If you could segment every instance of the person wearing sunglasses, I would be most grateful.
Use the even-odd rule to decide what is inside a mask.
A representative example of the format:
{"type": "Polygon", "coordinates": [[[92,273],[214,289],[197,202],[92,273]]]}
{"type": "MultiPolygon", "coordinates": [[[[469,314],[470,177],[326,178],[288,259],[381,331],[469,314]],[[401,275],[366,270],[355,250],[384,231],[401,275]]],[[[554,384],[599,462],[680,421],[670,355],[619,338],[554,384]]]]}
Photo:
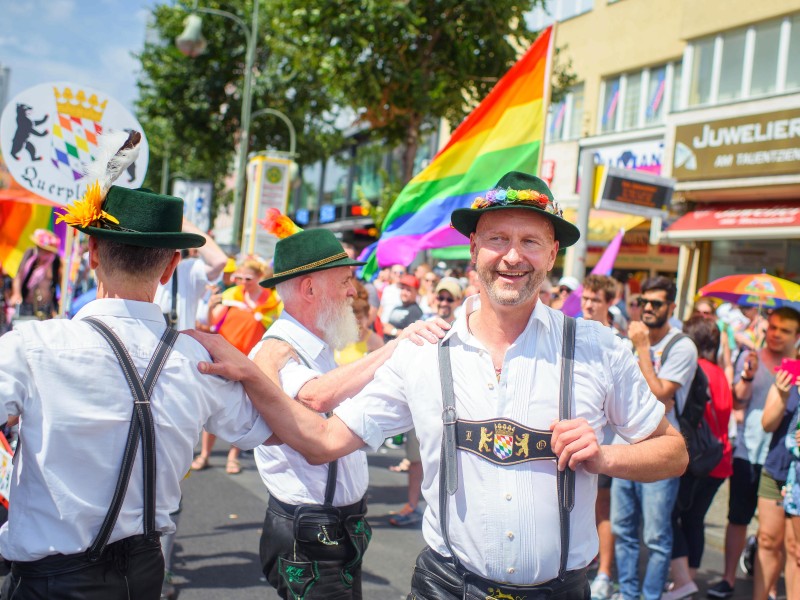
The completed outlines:
{"type": "MultiPolygon", "coordinates": [[[[664,590],[671,560],[673,538],[671,516],[679,487],[679,476],[645,484],[616,478],[612,483],[611,512],[613,531],[616,537],[615,551],[620,591],[626,597],[660,598],[664,590]],[[646,573],[640,584],[639,571],[639,526],[642,522],[644,542],[649,551],[646,573]]],[[[698,365],[698,353],[694,342],[688,337],[679,339],[670,349],[665,363],[660,360],[666,345],[681,331],[669,324],[674,313],[677,289],[673,279],[660,276],[645,280],[637,304],[642,310],[642,321],[629,323],[628,334],[638,358],[639,366],[652,392],[663,405],[670,424],[679,431],[678,416],[684,408],[689,388],[698,365]]]]}
{"type": "Polygon", "coordinates": [[[421,600],[496,597],[584,599],[590,594],[586,570],[598,551],[594,508],[598,474],[650,481],[679,475],[689,462],[683,438],[664,418],[664,406],[653,396],[632,355],[609,329],[582,319],[572,320],[539,302],[538,288],[554,265],[559,249],[576,243],[580,236],[578,229],[566,219],[544,180],[527,173],[509,172],[468,208],[456,209],[451,216],[452,227],[469,238],[480,292],[466,300],[463,317],[457,319],[439,344],[402,344],[360,393],[340,404],[328,420],[298,405],[231,348],[208,334],[194,333],[216,361],[199,365],[200,372],[237,378],[272,417],[270,424],[278,436],[316,465],[367,446],[377,450],[387,437],[417,428],[424,470],[423,493],[426,503],[423,532],[427,546],[417,557],[409,595],[421,600]],[[598,434],[608,423],[631,444],[607,446],[598,443],[598,434]]]}

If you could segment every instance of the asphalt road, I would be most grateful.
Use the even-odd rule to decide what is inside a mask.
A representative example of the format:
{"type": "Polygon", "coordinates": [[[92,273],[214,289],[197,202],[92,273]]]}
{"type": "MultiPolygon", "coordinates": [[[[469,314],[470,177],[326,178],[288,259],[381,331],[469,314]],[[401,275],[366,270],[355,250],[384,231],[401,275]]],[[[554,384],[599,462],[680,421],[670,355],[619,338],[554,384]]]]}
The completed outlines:
{"type": "MultiPolygon", "coordinates": [[[[184,494],[183,509],[176,544],[173,567],[179,600],[261,600],[278,598],[263,578],[258,561],[258,546],[267,495],[250,454],[242,455],[244,471],[236,476],[227,475],[224,470],[226,447],[220,443],[212,458],[212,468],[191,475],[183,484],[184,494]]],[[[406,476],[389,471],[388,466],[395,464],[405,456],[402,450],[392,449],[387,452],[370,455],[369,518],[374,534],[363,568],[364,598],[368,600],[400,600],[406,598],[414,559],[424,544],[419,526],[408,529],[395,528],[388,524],[389,511],[400,510],[406,499],[406,476]]],[[[719,578],[722,568],[722,544],[727,503],[727,484],[720,491],[707,517],[706,549],[697,580],[700,591],[694,598],[704,598],[706,586],[719,578]]],[[[752,598],[752,580],[739,572],[734,600],[752,598]]],[[[782,581],[779,598],[784,597],[782,581]]]]}

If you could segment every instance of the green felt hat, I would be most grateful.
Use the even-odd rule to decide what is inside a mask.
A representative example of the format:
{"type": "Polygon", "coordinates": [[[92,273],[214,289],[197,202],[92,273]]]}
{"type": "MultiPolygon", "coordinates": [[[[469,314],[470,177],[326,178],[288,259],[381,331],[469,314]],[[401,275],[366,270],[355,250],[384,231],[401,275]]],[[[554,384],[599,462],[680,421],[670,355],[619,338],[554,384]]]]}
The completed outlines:
{"type": "Polygon", "coordinates": [[[101,219],[90,226],[75,226],[78,230],[91,236],[134,246],[160,248],[182,249],[199,247],[205,245],[205,238],[198,234],[182,232],[183,210],[183,200],[176,197],[158,194],[148,189],[130,189],[111,185],[102,206],[102,210],[119,221],[118,225],[106,219],[101,219]]]}
{"type": "Polygon", "coordinates": [[[512,171],[503,176],[494,187],[481,197],[476,198],[471,207],[454,210],[451,216],[452,226],[458,231],[468,237],[476,230],[479,219],[486,212],[508,209],[522,209],[534,211],[546,217],[553,224],[556,239],[562,248],[570,246],[577,242],[580,236],[578,228],[564,219],[561,210],[546,183],[536,176],[516,171],[512,171]]]}
{"type": "Polygon", "coordinates": [[[327,269],[344,266],[361,266],[367,263],[352,260],[348,257],[339,241],[329,229],[311,229],[301,231],[278,241],[275,247],[274,260],[274,276],[260,282],[261,287],[269,288],[292,278],[327,269]]]}

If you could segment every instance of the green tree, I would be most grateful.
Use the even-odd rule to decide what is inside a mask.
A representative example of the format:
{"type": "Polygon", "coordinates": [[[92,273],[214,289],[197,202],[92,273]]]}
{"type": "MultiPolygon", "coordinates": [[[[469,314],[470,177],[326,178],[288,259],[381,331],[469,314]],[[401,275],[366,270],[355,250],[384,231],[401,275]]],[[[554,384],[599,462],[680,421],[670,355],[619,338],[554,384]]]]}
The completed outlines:
{"type": "MultiPolygon", "coordinates": [[[[213,180],[216,192],[216,205],[230,201],[231,193],[224,194],[226,176],[233,171],[240,121],[246,45],[245,36],[229,19],[203,14],[203,35],[208,43],[205,53],[193,59],[185,57],[175,47],[174,40],[182,31],[191,6],[169,4],[153,7],[148,40],[140,56],[139,97],[137,113],[150,142],[151,158],[146,184],[158,189],[162,174],[162,158],[167,157],[171,173],[180,172],[192,178],[213,180]]],[[[343,137],[334,122],[338,114],[312,56],[305,60],[296,50],[295,40],[274,35],[273,24],[262,3],[253,85],[253,112],[266,107],[283,111],[292,121],[297,131],[297,152],[301,161],[311,163],[341,146],[343,137]]],[[[268,147],[289,150],[288,131],[284,123],[273,117],[265,115],[253,121],[250,130],[250,151],[268,147]]],[[[254,0],[202,0],[202,6],[232,12],[249,24],[254,0]]]]}
{"type": "Polygon", "coordinates": [[[342,0],[336,3],[313,0],[283,0],[280,10],[284,31],[302,41],[303,52],[326,55],[326,69],[319,74],[340,105],[351,107],[365,125],[388,145],[403,147],[402,183],[413,176],[413,166],[423,127],[444,117],[455,127],[518,58],[520,50],[527,47],[536,36],[525,27],[524,14],[543,0],[380,0],[342,0]]]}

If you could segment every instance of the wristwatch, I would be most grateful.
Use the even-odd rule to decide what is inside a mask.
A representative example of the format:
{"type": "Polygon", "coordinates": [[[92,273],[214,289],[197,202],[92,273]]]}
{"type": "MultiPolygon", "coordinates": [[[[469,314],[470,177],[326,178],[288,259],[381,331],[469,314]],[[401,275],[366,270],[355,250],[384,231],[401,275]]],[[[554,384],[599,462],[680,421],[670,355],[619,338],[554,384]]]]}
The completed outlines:
{"type": "Polygon", "coordinates": [[[754,378],[754,376],[748,377],[745,376],[745,371],[743,370],[740,375],[740,379],[746,382],[752,382],[754,378]]]}

